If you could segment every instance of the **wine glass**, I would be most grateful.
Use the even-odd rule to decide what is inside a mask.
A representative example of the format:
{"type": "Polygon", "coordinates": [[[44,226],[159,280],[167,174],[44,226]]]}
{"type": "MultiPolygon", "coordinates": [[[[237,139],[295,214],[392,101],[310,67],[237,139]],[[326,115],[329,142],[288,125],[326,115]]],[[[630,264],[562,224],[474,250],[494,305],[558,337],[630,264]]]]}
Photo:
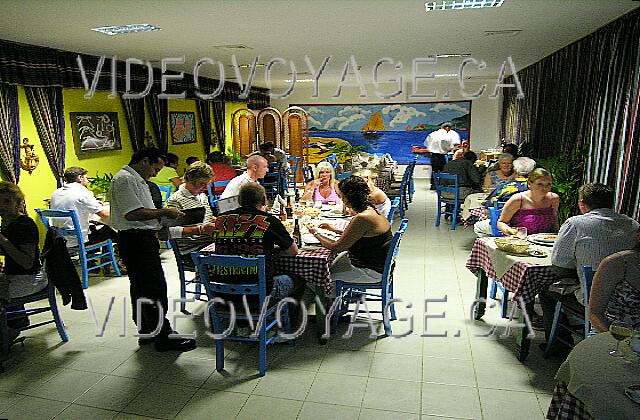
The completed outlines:
{"type": "Polygon", "coordinates": [[[608,355],[624,358],[624,352],[619,351],[619,346],[621,341],[626,339],[630,339],[633,333],[633,327],[630,323],[620,320],[616,320],[611,323],[609,327],[609,331],[613,338],[617,341],[615,350],[610,351],[608,355]]]}
{"type": "Polygon", "coordinates": [[[527,238],[527,234],[528,232],[526,227],[517,227],[516,229],[517,231],[515,235],[515,237],[521,239],[525,239],[527,238]]]}

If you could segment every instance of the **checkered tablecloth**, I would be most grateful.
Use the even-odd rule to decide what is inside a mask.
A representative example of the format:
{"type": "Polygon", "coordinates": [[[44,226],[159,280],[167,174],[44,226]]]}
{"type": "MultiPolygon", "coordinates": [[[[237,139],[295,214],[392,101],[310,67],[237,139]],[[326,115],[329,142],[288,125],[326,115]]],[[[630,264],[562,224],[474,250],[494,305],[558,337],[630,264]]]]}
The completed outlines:
{"type": "Polygon", "coordinates": [[[583,402],[581,401],[569,392],[567,383],[563,382],[558,382],[555,387],[550,405],[547,412],[546,418],[549,420],[594,420],[592,416],[590,415],[583,402]]]}
{"type": "Polygon", "coordinates": [[[333,295],[334,291],[334,283],[331,276],[330,269],[333,262],[337,254],[334,252],[322,247],[303,249],[295,256],[287,256],[281,255],[277,257],[274,262],[274,268],[276,273],[281,274],[291,274],[299,276],[305,280],[305,282],[313,286],[320,290],[324,290],[327,296],[333,295]]]}
{"type": "Polygon", "coordinates": [[[482,207],[478,207],[470,209],[469,212],[471,216],[474,216],[478,219],[475,221],[479,221],[489,219],[486,209],[483,205],[482,207]]]}
{"type": "Polygon", "coordinates": [[[499,282],[509,291],[514,292],[513,299],[522,298],[525,303],[534,301],[536,295],[547,288],[555,280],[551,270],[551,266],[535,264],[527,261],[518,261],[510,267],[502,277],[497,276],[493,263],[489,254],[488,246],[488,242],[493,240],[493,238],[478,238],[475,242],[470,255],[467,260],[466,267],[475,274],[477,274],[478,269],[483,269],[488,277],[495,279],[499,282]]]}

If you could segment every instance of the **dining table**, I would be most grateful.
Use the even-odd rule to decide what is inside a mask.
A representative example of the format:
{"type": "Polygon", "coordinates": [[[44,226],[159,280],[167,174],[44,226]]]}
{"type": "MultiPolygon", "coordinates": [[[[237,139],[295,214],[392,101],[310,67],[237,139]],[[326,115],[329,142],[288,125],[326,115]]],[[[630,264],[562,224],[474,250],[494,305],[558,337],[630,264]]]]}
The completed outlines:
{"type": "MultiPolygon", "coordinates": [[[[497,248],[495,237],[477,238],[465,266],[476,275],[476,298],[479,303],[475,306],[474,316],[477,321],[485,315],[488,283],[489,277],[502,285],[506,291],[512,293],[512,305],[520,305],[521,301],[525,307],[520,309],[519,320],[524,322],[524,311],[531,318],[534,312],[533,308],[536,295],[544,290],[556,280],[551,269],[551,253],[552,247],[532,243],[528,249],[544,252],[542,257],[511,254],[497,248]]],[[[529,332],[526,327],[519,328],[516,338],[516,348],[519,360],[524,361],[528,355],[531,341],[528,337],[529,332]]]]}
{"type": "Polygon", "coordinates": [[[551,419],[583,420],[628,419],[640,419],[640,404],[631,400],[625,393],[628,386],[640,384],[640,358],[629,347],[628,343],[623,342],[621,347],[626,354],[625,358],[611,356],[608,352],[615,347],[615,341],[609,332],[594,335],[577,344],[560,367],[556,375],[556,383],[546,418],[551,419]]]}

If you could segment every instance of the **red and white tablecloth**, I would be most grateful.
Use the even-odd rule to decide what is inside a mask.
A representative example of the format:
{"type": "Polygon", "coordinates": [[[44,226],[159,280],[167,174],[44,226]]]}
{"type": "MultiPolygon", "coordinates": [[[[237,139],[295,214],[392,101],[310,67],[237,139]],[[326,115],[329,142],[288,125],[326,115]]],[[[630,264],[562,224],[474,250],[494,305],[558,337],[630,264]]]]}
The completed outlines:
{"type": "Polygon", "coordinates": [[[558,382],[555,387],[550,405],[547,412],[546,418],[549,420],[594,420],[587,409],[584,403],[569,392],[567,383],[563,382],[558,382]]]}
{"type": "MultiPolygon", "coordinates": [[[[496,270],[490,254],[489,245],[495,238],[478,238],[475,242],[470,255],[466,263],[466,267],[475,274],[480,269],[484,270],[488,277],[495,279],[499,282],[509,291],[514,293],[513,299],[522,298],[525,303],[534,301],[536,295],[547,288],[551,284],[555,281],[550,265],[542,265],[533,263],[529,261],[517,261],[500,277],[496,275],[496,270]]],[[[497,257],[507,258],[508,254],[500,251],[497,257]]],[[[548,252],[551,252],[551,248],[548,248],[548,252]]]]}
{"type": "Polygon", "coordinates": [[[323,247],[315,247],[313,248],[303,249],[295,256],[288,256],[280,255],[274,261],[274,269],[277,274],[293,274],[299,276],[304,279],[307,284],[314,286],[318,290],[324,290],[326,295],[330,296],[334,294],[334,283],[331,276],[330,269],[332,264],[338,254],[323,247]]]}

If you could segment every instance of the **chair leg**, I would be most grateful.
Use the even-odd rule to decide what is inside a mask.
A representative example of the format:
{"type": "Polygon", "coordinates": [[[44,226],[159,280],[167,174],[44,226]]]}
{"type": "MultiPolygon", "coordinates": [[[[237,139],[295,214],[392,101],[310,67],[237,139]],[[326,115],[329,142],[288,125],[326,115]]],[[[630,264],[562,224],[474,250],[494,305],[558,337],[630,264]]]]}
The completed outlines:
{"type": "Polygon", "coordinates": [[[83,289],[87,289],[88,287],[88,270],[89,272],[87,265],[88,263],[86,257],[87,256],[80,253],[79,257],[82,273],[82,283],[83,289]]]}
{"type": "Polygon", "coordinates": [[[383,316],[383,321],[384,331],[386,336],[390,336],[392,332],[390,322],[390,316],[388,319],[387,316],[386,305],[389,299],[388,296],[387,290],[382,289],[381,292],[381,302],[382,308],[381,312],[383,316]]]}
{"type": "Polygon", "coordinates": [[[498,287],[495,279],[491,279],[491,284],[489,294],[489,298],[494,299],[496,298],[497,290],[498,287]]]}
{"type": "Polygon", "coordinates": [[[182,313],[186,313],[186,301],[185,303],[186,295],[186,281],[185,276],[183,272],[179,272],[180,284],[180,295],[181,299],[180,306],[180,310],[182,313]]]}
{"type": "Polygon", "coordinates": [[[224,369],[224,341],[222,340],[216,340],[216,346],[215,344],[216,352],[216,370],[219,371],[223,371],[224,369]]]}
{"type": "Polygon", "coordinates": [[[458,214],[459,204],[457,201],[453,206],[452,219],[451,228],[449,229],[454,230],[455,230],[458,214]]]}
{"type": "Polygon", "coordinates": [[[120,275],[121,277],[121,273],[116,260],[114,251],[113,244],[110,240],[108,243],[108,250],[109,250],[112,267],[114,271],[115,276],[119,277],[120,275]]]}
{"type": "MultiPolygon", "coordinates": [[[[285,331],[288,335],[292,333],[291,319],[289,309],[289,304],[286,304],[283,309],[282,314],[284,321],[284,325],[285,331]]],[[[288,344],[293,347],[295,344],[295,340],[288,340],[288,344]]]]}
{"type": "Polygon", "coordinates": [[[266,322],[264,322],[261,327],[261,330],[259,336],[259,374],[262,378],[266,373],[266,322]]]}
{"type": "MultiPolygon", "coordinates": [[[[395,320],[397,319],[395,309],[395,304],[393,303],[391,303],[390,308],[390,320],[395,320]]],[[[389,285],[389,298],[391,301],[394,297],[393,288],[393,283],[392,281],[389,285]]]]}
{"type": "Polygon", "coordinates": [[[438,200],[437,205],[437,210],[436,221],[435,226],[437,227],[440,225],[442,209],[442,205],[440,201],[441,200],[438,200]]]}
{"type": "Polygon", "coordinates": [[[509,292],[503,288],[503,292],[501,306],[501,317],[503,318],[507,318],[508,310],[509,292]]]}
{"type": "Polygon", "coordinates": [[[559,321],[561,314],[562,303],[558,302],[555,309],[553,321],[547,344],[543,357],[547,358],[555,342],[558,328],[559,321]]]}
{"type": "Polygon", "coordinates": [[[56,298],[55,291],[53,284],[49,284],[49,299],[50,309],[52,313],[55,323],[57,329],[61,339],[64,342],[68,342],[69,340],[64,324],[61,318],[58,310],[56,298]]]}

